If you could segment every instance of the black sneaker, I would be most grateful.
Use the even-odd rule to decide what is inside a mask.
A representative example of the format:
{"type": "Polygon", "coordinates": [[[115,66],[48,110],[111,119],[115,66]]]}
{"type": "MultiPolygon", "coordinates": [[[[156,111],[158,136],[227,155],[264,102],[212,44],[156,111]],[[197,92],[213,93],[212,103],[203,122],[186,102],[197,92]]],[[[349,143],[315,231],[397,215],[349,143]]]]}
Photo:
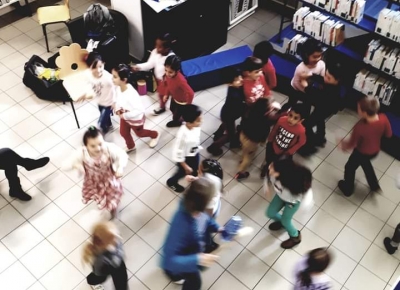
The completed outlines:
{"type": "Polygon", "coordinates": [[[235,176],[234,178],[239,181],[245,179],[247,179],[249,176],[250,175],[249,172],[245,171],[247,172],[238,172],[235,176]]]}
{"type": "Polygon", "coordinates": [[[266,165],[261,169],[260,176],[261,180],[262,179],[266,177],[267,171],[268,169],[266,165]]]}
{"type": "Polygon", "coordinates": [[[160,108],[158,109],[154,109],[153,112],[155,116],[156,114],[156,116],[161,114],[165,112],[167,110],[164,108],[160,108]]]}
{"type": "Polygon", "coordinates": [[[182,124],[183,123],[179,121],[175,121],[173,120],[169,122],[166,124],[166,127],[170,128],[175,127],[180,127],[182,124]]]}
{"type": "Polygon", "coordinates": [[[213,241],[212,242],[211,244],[206,246],[204,252],[205,253],[211,253],[218,249],[219,248],[219,244],[218,244],[213,241]]]}
{"type": "Polygon", "coordinates": [[[323,138],[317,139],[315,142],[315,146],[319,147],[324,148],[327,142],[326,138],[325,137],[323,138]]]}
{"type": "Polygon", "coordinates": [[[310,145],[306,145],[304,146],[297,151],[297,153],[303,157],[308,157],[317,152],[318,151],[316,147],[308,146],[310,145]]]}
{"type": "Polygon", "coordinates": [[[345,181],[346,180],[340,180],[338,183],[338,187],[346,197],[350,197],[353,193],[353,189],[348,186],[345,181]]]}
{"type": "Polygon", "coordinates": [[[22,201],[28,201],[32,199],[32,197],[26,193],[21,189],[19,190],[10,190],[9,194],[10,196],[10,197],[18,199],[22,201]]]}
{"type": "Polygon", "coordinates": [[[179,184],[178,183],[174,184],[172,184],[168,181],[167,180],[167,184],[169,188],[176,192],[181,193],[185,190],[185,188],[179,184]]]}
{"type": "Polygon", "coordinates": [[[223,154],[223,150],[220,148],[218,148],[212,145],[211,144],[208,148],[207,146],[207,152],[208,152],[214,156],[219,156],[223,154]]]}
{"type": "Polygon", "coordinates": [[[391,239],[388,237],[387,236],[384,240],[384,245],[387,251],[390,255],[394,254],[397,249],[397,247],[393,247],[391,244],[391,239]]]}

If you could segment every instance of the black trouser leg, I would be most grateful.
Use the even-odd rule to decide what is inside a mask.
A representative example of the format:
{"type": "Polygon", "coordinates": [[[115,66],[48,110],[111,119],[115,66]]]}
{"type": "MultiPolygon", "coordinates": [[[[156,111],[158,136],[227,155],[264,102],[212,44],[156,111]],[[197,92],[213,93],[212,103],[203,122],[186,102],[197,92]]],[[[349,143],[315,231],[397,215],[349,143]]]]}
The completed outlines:
{"type": "Polygon", "coordinates": [[[355,174],[357,169],[360,165],[360,159],[358,153],[358,151],[354,150],[352,154],[350,156],[345,166],[345,169],[344,178],[346,186],[349,190],[349,191],[353,191],[354,187],[355,178],[355,174]]]}
{"type": "Polygon", "coordinates": [[[366,155],[359,153],[361,156],[360,160],[362,160],[360,164],[363,170],[369,186],[371,190],[377,190],[380,188],[378,180],[371,162],[371,160],[377,156],[377,154],[371,155],[366,155]]]}
{"type": "Polygon", "coordinates": [[[372,190],[377,190],[379,187],[379,183],[372,165],[370,160],[378,154],[370,155],[366,155],[359,152],[358,150],[354,149],[348,161],[345,166],[345,172],[344,176],[346,185],[351,192],[354,188],[355,176],[356,171],[359,166],[362,166],[364,172],[369,185],[372,190]]]}
{"type": "Polygon", "coordinates": [[[395,229],[392,239],[392,241],[396,243],[400,243],[400,224],[398,224],[395,229]]]}
{"type": "Polygon", "coordinates": [[[118,268],[112,270],[111,273],[112,278],[114,283],[115,289],[116,290],[127,290],[128,288],[128,279],[126,266],[124,262],[123,260],[118,268]]]}
{"type": "MultiPolygon", "coordinates": [[[[191,175],[196,176],[197,176],[198,173],[197,173],[199,165],[199,154],[195,155],[197,156],[190,157],[186,157],[185,161],[187,164],[187,165],[191,167],[193,171],[191,175]]],[[[168,181],[169,184],[174,185],[178,183],[179,179],[185,177],[186,173],[184,169],[181,165],[180,163],[177,163],[178,170],[176,172],[168,181]]]]}
{"type": "Polygon", "coordinates": [[[107,276],[99,276],[95,275],[93,272],[89,274],[86,279],[87,279],[87,283],[90,285],[97,285],[101,284],[105,282],[107,278],[107,276]]]}
{"type": "Polygon", "coordinates": [[[17,191],[21,190],[20,180],[18,177],[18,170],[17,165],[23,166],[26,165],[27,160],[16,153],[12,150],[8,148],[3,148],[1,149],[0,150],[0,169],[6,170],[5,171],[5,175],[8,180],[9,183],[10,191],[17,191]]]}
{"type": "Polygon", "coordinates": [[[185,280],[185,281],[182,287],[182,290],[200,290],[201,288],[201,280],[200,271],[199,271],[192,273],[173,274],[168,271],[165,271],[165,273],[172,281],[176,282],[181,280],[185,280]]]}

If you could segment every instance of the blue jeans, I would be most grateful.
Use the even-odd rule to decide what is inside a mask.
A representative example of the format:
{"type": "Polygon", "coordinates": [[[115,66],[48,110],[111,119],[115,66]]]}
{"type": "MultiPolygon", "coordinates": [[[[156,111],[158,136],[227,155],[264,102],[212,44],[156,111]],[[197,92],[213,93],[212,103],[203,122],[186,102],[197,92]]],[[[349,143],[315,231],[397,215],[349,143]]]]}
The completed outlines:
{"type": "Polygon", "coordinates": [[[268,208],[266,213],[267,217],[275,221],[279,221],[288,233],[290,237],[298,237],[298,231],[292,223],[292,219],[294,215],[297,211],[300,205],[300,202],[293,204],[283,201],[276,193],[268,208]],[[279,213],[282,208],[284,208],[282,215],[279,213]]]}
{"type": "Polygon", "coordinates": [[[184,279],[185,281],[182,287],[182,290],[200,290],[201,288],[202,281],[201,280],[200,271],[199,271],[192,273],[182,273],[178,274],[172,273],[166,270],[165,269],[165,273],[172,281],[176,282],[181,280],[184,279]]]}
{"type": "Polygon", "coordinates": [[[99,126],[102,130],[103,132],[107,132],[109,128],[112,124],[111,120],[111,116],[112,110],[111,106],[105,107],[107,106],[103,106],[99,105],[98,106],[100,112],[100,116],[98,122],[99,126]]]}

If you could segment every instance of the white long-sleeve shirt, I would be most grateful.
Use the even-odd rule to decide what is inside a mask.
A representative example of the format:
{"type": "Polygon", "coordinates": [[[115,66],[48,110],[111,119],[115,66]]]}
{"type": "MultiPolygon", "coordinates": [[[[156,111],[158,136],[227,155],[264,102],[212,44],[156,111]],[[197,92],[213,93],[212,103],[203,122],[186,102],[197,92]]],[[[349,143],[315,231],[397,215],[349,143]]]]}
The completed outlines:
{"type": "Polygon", "coordinates": [[[166,58],[171,55],[175,54],[171,51],[168,55],[164,56],[158,53],[156,49],[153,49],[146,63],[137,64],[137,67],[142,71],[147,71],[151,69],[154,69],[154,73],[155,77],[159,80],[162,80],[165,73],[165,68],[164,66],[166,58]]]}
{"type": "Polygon", "coordinates": [[[204,176],[207,179],[211,182],[212,182],[215,188],[215,190],[212,198],[210,201],[207,206],[207,209],[212,209],[214,214],[217,212],[219,207],[221,196],[222,186],[223,188],[222,180],[218,177],[209,173],[205,173],[204,176]]]}
{"type": "MultiPolygon", "coordinates": [[[[125,151],[116,145],[108,142],[104,142],[103,145],[104,146],[103,151],[106,155],[109,152],[112,163],[112,167],[114,171],[118,174],[122,175],[123,171],[127,164],[128,160],[128,156],[125,151]]],[[[90,158],[89,154],[86,148],[83,145],[82,149],[79,149],[74,152],[71,157],[67,159],[64,163],[61,168],[62,170],[67,171],[75,169],[81,172],[85,172],[84,171],[83,163],[86,158],[90,158]]]]}
{"type": "Polygon", "coordinates": [[[104,106],[107,107],[112,106],[115,101],[116,97],[115,91],[115,87],[112,80],[112,75],[108,71],[104,70],[102,76],[99,78],[94,78],[90,71],[88,73],[88,81],[90,85],[91,89],[94,94],[94,98],[100,106],[104,106]]]}
{"type": "Polygon", "coordinates": [[[186,157],[191,157],[196,156],[201,148],[200,143],[201,128],[197,127],[190,129],[184,124],[179,128],[172,151],[172,160],[179,163],[184,162],[186,157]]]}
{"type": "Polygon", "coordinates": [[[137,91],[129,84],[127,84],[127,88],[123,93],[118,85],[116,89],[116,93],[117,97],[115,109],[116,112],[122,109],[129,111],[122,114],[121,117],[131,125],[134,126],[140,126],[144,124],[145,109],[142,102],[141,98],[137,91]]]}

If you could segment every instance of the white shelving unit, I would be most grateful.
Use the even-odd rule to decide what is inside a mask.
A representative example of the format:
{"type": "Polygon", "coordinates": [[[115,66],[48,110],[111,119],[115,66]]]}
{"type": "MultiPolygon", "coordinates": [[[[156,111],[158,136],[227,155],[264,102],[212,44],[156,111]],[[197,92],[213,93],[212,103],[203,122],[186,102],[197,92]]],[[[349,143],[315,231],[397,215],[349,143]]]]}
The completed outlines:
{"type": "Polygon", "coordinates": [[[9,2],[8,2],[5,0],[0,0],[0,1],[2,4],[1,6],[0,4],[0,9],[4,8],[8,6],[9,6],[14,3],[19,2],[19,0],[9,0],[9,2]]]}
{"type": "Polygon", "coordinates": [[[230,5],[229,11],[230,25],[227,30],[229,30],[247,18],[253,14],[258,6],[258,0],[231,0],[230,5]],[[242,6],[240,12],[237,12],[237,6],[241,4],[242,6]],[[251,7],[249,7],[250,5],[251,3],[251,7]]]}

